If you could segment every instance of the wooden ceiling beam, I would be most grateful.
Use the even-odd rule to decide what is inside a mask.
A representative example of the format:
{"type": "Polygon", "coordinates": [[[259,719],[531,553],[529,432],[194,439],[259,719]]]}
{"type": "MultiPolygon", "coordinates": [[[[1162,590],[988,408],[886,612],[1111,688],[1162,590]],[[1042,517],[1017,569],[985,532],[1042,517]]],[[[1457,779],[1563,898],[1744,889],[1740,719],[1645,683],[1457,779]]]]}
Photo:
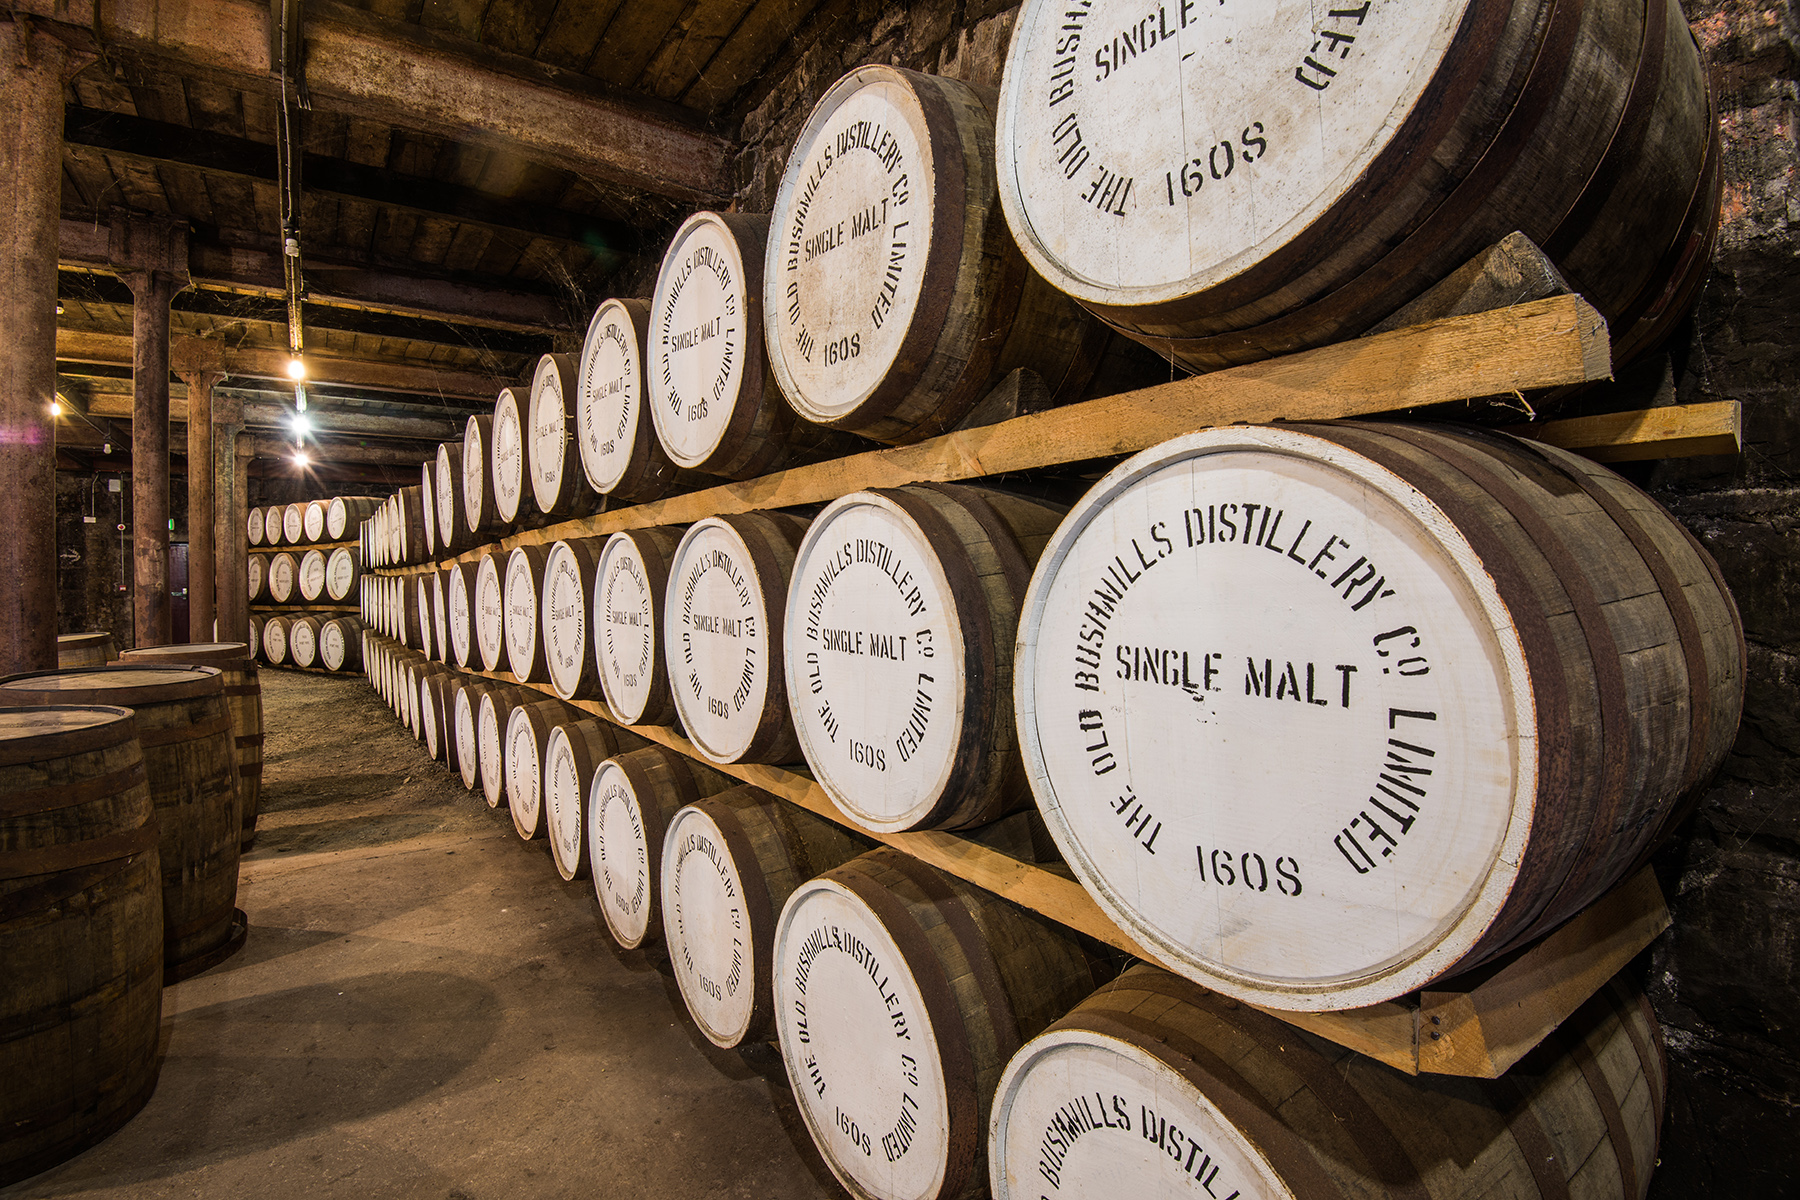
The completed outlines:
{"type": "MultiPolygon", "coordinates": [[[[466,421],[394,416],[348,412],[338,409],[310,406],[306,414],[313,429],[319,434],[379,438],[436,444],[452,440],[461,441],[466,421]]],[[[291,406],[252,402],[243,405],[244,426],[251,429],[289,429],[292,417],[291,406]]],[[[132,415],[131,396],[108,394],[96,394],[89,400],[87,416],[128,424],[132,415]]],[[[171,398],[171,424],[185,425],[188,416],[186,399],[171,398]]]]}
{"type": "MultiPolygon", "coordinates": [[[[673,104],[624,98],[587,77],[323,0],[308,0],[304,30],[306,86],[315,106],[519,152],[557,167],[665,197],[704,204],[729,197],[731,166],[738,144],[707,130],[701,121],[673,104]]],[[[8,0],[14,10],[66,25],[74,35],[92,30],[107,51],[128,52],[256,90],[273,91],[269,5],[257,0],[8,0]]]]}

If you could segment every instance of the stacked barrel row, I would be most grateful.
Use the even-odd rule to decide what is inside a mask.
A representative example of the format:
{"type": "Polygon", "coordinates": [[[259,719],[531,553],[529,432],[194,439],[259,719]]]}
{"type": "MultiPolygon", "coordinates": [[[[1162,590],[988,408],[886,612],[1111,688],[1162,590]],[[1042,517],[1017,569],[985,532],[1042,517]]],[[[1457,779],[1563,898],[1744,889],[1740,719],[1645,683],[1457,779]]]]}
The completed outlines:
{"type": "Polygon", "coordinates": [[[349,537],[380,503],[380,497],[342,496],[251,509],[248,516],[247,537],[251,547],[266,546],[271,547],[343,542],[349,537]]]}

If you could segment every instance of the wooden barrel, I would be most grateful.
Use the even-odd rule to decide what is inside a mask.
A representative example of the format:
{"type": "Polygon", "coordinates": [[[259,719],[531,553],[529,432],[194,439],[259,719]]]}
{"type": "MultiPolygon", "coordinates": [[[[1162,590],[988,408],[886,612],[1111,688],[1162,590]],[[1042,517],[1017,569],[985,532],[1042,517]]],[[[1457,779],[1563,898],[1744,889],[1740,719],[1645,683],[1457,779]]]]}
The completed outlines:
{"type": "Polygon", "coordinates": [[[589,633],[591,602],[604,540],[599,538],[574,538],[554,542],[545,561],[540,617],[542,647],[548,679],[554,691],[565,700],[597,698],[602,695],[597,658],[589,633]]]}
{"type": "Polygon", "coordinates": [[[792,762],[799,757],[783,676],[783,611],[795,554],[806,527],[805,520],[782,513],[754,513],[706,518],[690,527],[678,546],[671,566],[664,614],[663,643],[680,720],[697,749],[713,762],[792,762]]]}
{"type": "Polygon", "coordinates": [[[120,656],[123,661],[135,664],[171,664],[207,666],[219,670],[226,706],[230,719],[238,781],[241,845],[246,848],[251,844],[259,816],[265,735],[260,677],[250,646],[235,641],[136,648],[120,656]]]}
{"type": "Polygon", "coordinates": [[[419,497],[421,520],[425,551],[424,559],[435,558],[438,554],[438,518],[436,512],[436,501],[438,489],[435,458],[424,460],[420,466],[420,478],[419,497]]]}
{"type": "Polygon", "coordinates": [[[497,550],[483,555],[476,567],[473,606],[475,641],[483,669],[492,672],[511,670],[507,651],[506,624],[505,555],[497,550]]]}
{"type": "Polygon", "coordinates": [[[462,453],[464,521],[472,535],[480,535],[498,530],[500,523],[495,504],[491,458],[493,417],[485,413],[467,418],[462,453]]]}
{"type": "Polygon", "coordinates": [[[425,669],[419,679],[419,717],[422,730],[422,740],[430,757],[455,769],[453,725],[454,711],[451,705],[450,687],[454,677],[440,665],[425,669]]]}
{"type": "Polygon", "coordinates": [[[565,882],[590,877],[586,809],[599,765],[622,753],[645,746],[644,739],[604,721],[586,718],[567,720],[553,727],[546,744],[542,783],[544,822],[556,869],[565,882]]]}
{"type": "Polygon", "coordinates": [[[328,541],[342,541],[348,538],[361,524],[375,513],[380,506],[381,498],[365,496],[338,496],[327,502],[325,510],[325,533],[328,541]]]}
{"type": "Polygon", "coordinates": [[[280,666],[289,662],[289,628],[292,618],[284,615],[271,615],[265,619],[261,628],[261,642],[264,660],[271,665],[280,666]]]}
{"type": "Polygon", "coordinates": [[[325,596],[333,603],[348,603],[355,594],[362,575],[362,568],[354,551],[347,547],[337,547],[330,552],[326,564],[325,596]]]}
{"type": "Polygon", "coordinates": [[[399,639],[409,648],[423,652],[428,649],[431,630],[431,620],[428,595],[420,592],[419,581],[421,576],[408,575],[395,578],[394,600],[399,639]]]}
{"type": "Polygon", "coordinates": [[[323,549],[313,548],[308,550],[301,556],[296,576],[297,587],[302,599],[308,603],[316,603],[325,596],[328,581],[327,556],[323,549]]]}
{"type": "Polygon", "coordinates": [[[466,521],[463,467],[463,447],[461,442],[443,442],[438,448],[434,478],[437,490],[434,507],[438,523],[437,543],[442,554],[457,554],[473,546],[476,540],[466,521]]]}
{"type": "Polygon", "coordinates": [[[683,470],[667,456],[656,436],[654,419],[649,416],[645,367],[650,308],[648,300],[611,298],[601,303],[589,325],[578,366],[576,437],[585,477],[594,491],[637,504],[717,482],[713,477],[683,470]]]}
{"type": "Polygon", "coordinates": [[[527,692],[523,689],[505,685],[494,685],[483,693],[477,703],[478,758],[485,797],[490,808],[497,808],[503,799],[507,799],[506,738],[513,711],[527,702],[527,692]]]}
{"type": "Polygon", "coordinates": [[[450,659],[448,636],[448,615],[447,592],[445,586],[445,572],[433,569],[426,578],[429,582],[433,635],[432,657],[438,661],[447,663],[450,659]]]}
{"type": "Polygon", "coordinates": [[[668,526],[620,531],[606,540],[597,569],[592,610],[595,650],[603,692],[612,710],[624,724],[669,724],[677,713],[669,682],[669,670],[659,643],[671,564],[685,527],[668,526]]]}
{"type": "Polygon", "coordinates": [[[321,620],[317,615],[297,615],[291,620],[288,630],[288,656],[295,666],[303,668],[316,667],[318,660],[318,642],[321,620]]]}
{"type": "Polygon", "coordinates": [[[531,516],[526,498],[530,490],[533,466],[531,460],[532,440],[528,435],[529,393],[509,388],[501,391],[497,399],[491,427],[490,467],[496,521],[503,526],[519,524],[531,516]]]}
{"type": "Polygon", "coordinates": [[[769,373],[763,342],[763,260],[770,230],[767,214],[700,212],[690,217],[678,230],[662,262],[650,318],[650,400],[657,437],[668,457],[681,468],[732,479],[750,479],[781,467],[848,454],[869,444],[798,420],[769,373]]]}
{"type": "Polygon", "coordinates": [[[529,546],[516,547],[507,558],[505,577],[505,636],[508,668],[521,682],[540,683],[549,681],[544,641],[540,627],[540,612],[549,550],[545,546],[529,546]]]}
{"type": "Polygon", "coordinates": [[[294,502],[285,506],[282,512],[281,526],[283,544],[298,546],[305,542],[304,520],[306,507],[305,502],[294,502]]]}
{"type": "Polygon", "coordinates": [[[264,518],[265,532],[263,544],[267,546],[277,546],[282,544],[283,539],[285,506],[280,505],[271,505],[264,510],[264,518]]]}
{"type": "Polygon", "coordinates": [[[586,801],[588,859],[598,902],[609,930],[622,947],[630,949],[661,939],[663,922],[656,899],[665,837],[669,822],[682,808],[738,785],[738,781],[676,751],[654,744],[607,759],[597,767],[586,801]]]}
{"type": "Polygon", "coordinates": [[[476,652],[473,605],[473,588],[476,572],[474,564],[459,563],[450,564],[444,575],[446,622],[450,659],[458,668],[468,669],[476,652]]]}
{"type": "Polygon", "coordinates": [[[434,635],[435,629],[432,599],[431,576],[425,572],[405,577],[405,586],[417,611],[417,637],[413,644],[429,659],[434,657],[434,635]]]}
{"type": "Polygon", "coordinates": [[[563,518],[586,515],[598,508],[599,495],[589,487],[581,465],[577,434],[579,415],[577,356],[567,354],[547,354],[540,357],[530,392],[527,429],[531,443],[529,488],[537,511],[550,517],[563,518]]]}
{"type": "Polygon", "coordinates": [[[425,528],[425,514],[423,494],[418,486],[399,489],[395,494],[394,533],[391,543],[395,551],[394,561],[399,564],[410,564],[424,561],[428,555],[425,528]]]}
{"type": "Polygon", "coordinates": [[[322,666],[334,672],[357,671],[361,666],[361,635],[365,627],[360,619],[348,615],[322,621],[319,634],[319,659],[322,666]]]}
{"type": "Polygon", "coordinates": [[[794,144],[774,205],[766,254],[762,316],[771,370],[800,418],[894,444],[920,440],[955,428],[1009,370],[1029,368],[1047,383],[1052,403],[1080,398],[1114,335],[1025,266],[997,204],[991,97],[958,80],[882,65],[867,65],[846,74],[820,98],[794,144]]]}
{"type": "Polygon", "coordinates": [[[251,614],[248,618],[247,624],[248,632],[248,644],[252,658],[261,659],[265,657],[261,634],[264,618],[256,614],[251,614]]]}
{"type": "Polygon", "coordinates": [[[505,728],[504,762],[508,803],[515,828],[521,838],[528,841],[547,837],[544,797],[548,743],[552,730],[559,724],[580,719],[584,715],[557,699],[530,700],[512,709],[505,728]]]}
{"type": "Polygon", "coordinates": [[[797,555],[785,613],[786,685],[802,750],[818,781],[850,820],[876,832],[982,825],[1030,803],[1011,704],[1013,651],[1018,621],[1032,566],[1066,510],[1061,506],[997,491],[948,484],[854,493],[833,503],[812,522],[797,555]]]}
{"type": "Polygon", "coordinates": [[[147,1101],[157,1082],[163,951],[162,895],[157,822],[133,715],[127,708],[58,706],[0,710],[0,961],[6,964],[7,985],[0,990],[0,1186],[26,1179],[100,1141],[129,1120],[147,1101]]]}
{"type": "Polygon", "coordinates": [[[247,593],[250,603],[266,603],[270,600],[269,583],[269,566],[272,555],[266,554],[248,554],[247,559],[247,593]]]}
{"type": "Polygon", "coordinates": [[[316,499],[304,503],[302,511],[302,524],[303,538],[305,542],[314,543],[325,540],[326,500],[316,499]]]}
{"type": "Polygon", "coordinates": [[[267,535],[267,529],[265,512],[262,507],[254,507],[248,510],[247,527],[248,544],[252,546],[259,546],[265,543],[267,535]]]}
{"type": "Polygon", "coordinates": [[[133,709],[150,792],[157,814],[163,897],[165,974],[170,982],[211,966],[241,946],[245,929],[242,914],[234,911],[238,877],[240,825],[236,762],[221,672],[209,666],[133,665],[14,675],[0,681],[0,706],[112,704],[133,709]]]}
{"type": "Polygon", "coordinates": [[[480,784],[481,773],[478,706],[481,696],[494,685],[480,679],[464,676],[457,679],[453,704],[452,722],[457,750],[458,769],[465,788],[473,792],[480,784]]]}
{"type": "Polygon", "coordinates": [[[1293,1009],[1346,1009],[1393,998],[1550,930],[1606,891],[1647,853],[1724,758],[1739,724],[1745,667],[1738,614],[1708,554],[1655,502],[1604,468],[1556,449],[1495,434],[1416,426],[1334,424],[1212,430],[1172,440],[1122,463],[1075,507],[1044,553],[1025,603],[1015,684],[1020,735],[1037,802],[1067,860],[1107,913],[1158,958],[1196,981],[1254,1003],[1293,1009]]]}
{"type": "Polygon", "coordinates": [[[778,917],[788,897],[811,877],[845,862],[867,849],[866,840],[819,816],[745,784],[695,802],[671,817],[663,846],[660,879],[663,931],[676,977],[690,1014],[703,1034],[716,1045],[728,1048],[775,1033],[770,967],[778,917]]]}
{"type": "Polygon", "coordinates": [[[983,1154],[994,1088],[1012,1052],[1102,983],[1104,972],[1067,930],[892,849],[872,851],[798,887],[781,913],[772,959],[779,1040],[802,1116],[829,1167],[855,1196],[938,1200],[983,1194],[987,1175],[983,1154]]]}
{"type": "Polygon", "coordinates": [[[1570,6],[1547,0],[1443,0],[1372,15],[1351,5],[1314,19],[1267,5],[1248,18],[1218,6],[1149,19],[1136,8],[1085,12],[1073,30],[1061,4],[1038,0],[1021,11],[1007,60],[998,129],[1002,206],[1028,260],[1048,280],[1130,334],[1197,371],[1351,337],[1375,324],[1515,229],[1545,248],[1570,282],[1609,319],[1620,364],[1678,320],[1708,263],[1719,195],[1717,131],[1696,44],[1678,4],[1612,2],[1570,6]],[[1193,46],[1208,47],[1205,69],[1188,69],[1193,46]]]}
{"type": "Polygon", "coordinates": [[[1140,965],[1092,996],[1018,1051],[998,1084],[989,1154],[995,1200],[1052,1195],[1275,1195],[1311,1198],[1592,1197],[1644,1200],[1656,1160],[1668,1082],[1660,1029],[1642,992],[1618,979],[1606,986],[1500,1080],[1405,1075],[1152,966],[1140,965]]]}
{"type": "Polygon", "coordinates": [[[295,600],[298,593],[299,562],[293,554],[285,551],[270,556],[267,567],[267,584],[269,599],[276,604],[286,604],[295,600]]]}
{"type": "Polygon", "coordinates": [[[86,632],[57,636],[58,668],[98,666],[117,659],[119,655],[113,635],[109,632],[86,632]]]}

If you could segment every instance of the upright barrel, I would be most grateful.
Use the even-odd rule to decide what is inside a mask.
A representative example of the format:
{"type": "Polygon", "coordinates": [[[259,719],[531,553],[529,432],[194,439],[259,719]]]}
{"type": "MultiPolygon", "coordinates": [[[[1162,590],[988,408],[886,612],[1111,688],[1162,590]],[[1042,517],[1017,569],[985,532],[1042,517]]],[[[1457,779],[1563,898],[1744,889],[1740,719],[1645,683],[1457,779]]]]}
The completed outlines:
{"type": "Polygon", "coordinates": [[[59,668],[90,666],[101,666],[120,657],[111,632],[85,632],[73,634],[59,635],[57,641],[59,668]]]}
{"type": "Polygon", "coordinates": [[[1175,439],[1121,463],[1072,510],[1043,555],[1025,602],[1014,690],[1021,738],[1037,802],[1068,862],[1108,914],[1158,959],[1204,985],[1258,1004],[1291,1009],[1339,1010],[1393,998],[1543,934],[1601,895],[1648,854],[1725,757],[1741,713],[1746,662],[1736,609],[1708,554],[1666,511],[1607,469],[1552,447],[1479,432],[1397,424],[1219,428],[1175,439]]]}
{"type": "Polygon", "coordinates": [[[25,1179],[92,1146],[128,1121],[148,1101],[157,1081],[164,938],[158,827],[132,711],[110,705],[0,708],[0,962],[5,963],[6,985],[0,988],[0,1183],[25,1179]]]}
{"type": "Polygon", "coordinates": [[[994,1200],[1057,1195],[1163,1195],[1399,1198],[1508,1197],[1530,1200],[1576,1196],[1644,1200],[1656,1158],[1668,1083],[1660,1029],[1641,991],[1617,979],[1602,989],[1500,1080],[1408,1076],[1151,966],[1141,964],[1095,994],[1019,1050],[1000,1079],[992,1118],[989,1163],[994,1200]]]}

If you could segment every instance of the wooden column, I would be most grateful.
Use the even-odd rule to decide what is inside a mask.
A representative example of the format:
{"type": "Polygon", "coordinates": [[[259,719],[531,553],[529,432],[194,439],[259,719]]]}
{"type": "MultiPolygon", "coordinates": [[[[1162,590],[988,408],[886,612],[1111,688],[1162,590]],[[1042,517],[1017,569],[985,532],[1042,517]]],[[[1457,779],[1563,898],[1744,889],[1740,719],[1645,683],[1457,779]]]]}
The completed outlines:
{"type": "Polygon", "coordinates": [[[223,379],[223,347],[219,342],[200,338],[179,338],[171,347],[172,366],[186,385],[188,398],[187,448],[188,476],[189,597],[188,640],[194,644],[213,641],[218,537],[218,492],[215,475],[213,386],[223,379]]]}
{"type": "Polygon", "coordinates": [[[133,363],[132,516],[134,644],[139,647],[168,644],[171,640],[171,610],[168,557],[169,537],[168,442],[169,438],[169,314],[172,295],[186,286],[186,227],[145,215],[114,210],[111,227],[111,258],[134,295],[133,363]]]}
{"type": "Polygon", "coordinates": [[[214,441],[215,486],[218,514],[216,535],[218,641],[248,641],[247,546],[248,493],[247,470],[254,453],[254,437],[242,430],[242,399],[222,396],[215,401],[214,418],[216,433],[214,441]]]}
{"type": "Polygon", "coordinates": [[[0,313],[5,313],[5,334],[0,339],[0,480],[5,481],[6,501],[0,509],[0,674],[56,667],[57,589],[54,493],[54,425],[49,406],[55,393],[56,304],[64,82],[89,60],[26,19],[0,19],[0,313]]]}

